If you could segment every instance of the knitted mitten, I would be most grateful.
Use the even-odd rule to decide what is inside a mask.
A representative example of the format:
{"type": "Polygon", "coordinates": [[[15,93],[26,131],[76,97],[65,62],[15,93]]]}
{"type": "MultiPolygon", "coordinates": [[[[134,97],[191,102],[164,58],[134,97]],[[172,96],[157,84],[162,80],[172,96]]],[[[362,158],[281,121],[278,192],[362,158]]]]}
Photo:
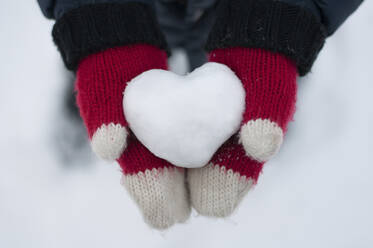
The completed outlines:
{"type": "Polygon", "coordinates": [[[167,57],[165,52],[156,47],[144,44],[145,45],[133,45],[114,48],[110,48],[102,52],[90,55],[83,59],[78,66],[76,86],[77,98],[77,103],[79,107],[81,116],[87,128],[93,151],[101,157],[108,160],[118,159],[121,155],[127,145],[128,125],[123,112],[123,93],[129,81],[136,76],[147,70],[154,69],[167,69],[166,61],[167,57]]]}
{"type": "Polygon", "coordinates": [[[157,24],[151,7],[146,4],[138,3],[126,3],[122,4],[101,4],[85,5],[67,12],[56,22],[53,32],[54,39],[60,50],[65,63],[68,68],[76,70],[77,74],[76,88],[78,106],[92,142],[93,150],[102,157],[110,160],[117,159],[123,171],[122,183],[139,206],[147,223],[155,228],[164,229],[177,222],[185,221],[190,213],[190,209],[185,186],[183,169],[178,169],[167,162],[154,156],[139,142],[129,130],[123,111],[123,93],[128,82],[143,72],[152,69],[167,69],[167,59],[165,42],[157,24]]]}
{"type": "Polygon", "coordinates": [[[295,108],[296,86],[296,65],[284,56],[260,49],[242,48],[214,50],[210,54],[210,61],[224,64],[230,67],[240,79],[246,92],[246,107],[244,112],[242,125],[239,134],[231,138],[215,155],[208,166],[201,169],[192,170],[189,174],[191,189],[192,204],[201,214],[221,217],[229,215],[234,209],[243,195],[257,180],[264,161],[268,159],[278,150],[288,123],[291,119],[295,108]]]}
{"type": "Polygon", "coordinates": [[[297,72],[295,64],[291,60],[280,54],[273,53],[262,49],[246,48],[229,48],[225,49],[215,50],[210,53],[210,61],[225,64],[233,70],[241,81],[246,93],[246,100],[245,110],[243,114],[243,121],[239,135],[239,141],[243,146],[248,156],[260,162],[264,162],[271,158],[280,148],[287,125],[292,118],[295,108],[297,86],[296,81],[297,72]]]}
{"type": "Polygon", "coordinates": [[[255,184],[262,169],[263,163],[269,159],[278,151],[288,124],[294,115],[297,88],[296,81],[297,73],[304,75],[310,68],[323,43],[325,36],[321,24],[309,13],[300,7],[273,0],[238,0],[234,1],[222,0],[219,7],[217,20],[210,36],[207,47],[210,52],[209,60],[227,65],[234,71],[241,81],[246,93],[246,108],[243,114],[243,120],[239,133],[233,137],[218,150],[208,166],[198,169],[191,169],[188,173],[192,206],[203,215],[223,217],[231,214],[247,191],[255,184]]]}
{"type": "Polygon", "coordinates": [[[215,154],[209,164],[204,167],[195,169],[188,169],[188,181],[190,190],[191,204],[199,214],[207,216],[218,217],[225,217],[230,215],[235,209],[243,197],[256,182],[263,167],[263,163],[258,162],[246,156],[245,151],[240,143],[239,145],[237,134],[226,142],[215,154]]]}
{"type": "Polygon", "coordinates": [[[128,147],[118,161],[123,171],[122,184],[127,190],[130,195],[138,205],[143,214],[145,221],[151,226],[158,229],[165,229],[178,222],[184,222],[189,218],[191,210],[185,183],[185,169],[176,167],[166,161],[155,156],[143,146],[137,138],[131,133],[128,140],[128,147]]]}
{"type": "Polygon", "coordinates": [[[134,137],[129,137],[128,126],[122,108],[123,93],[128,82],[134,77],[145,71],[152,69],[167,69],[166,61],[167,57],[165,52],[155,47],[147,45],[135,45],[116,48],[111,48],[99,53],[91,55],[82,60],[78,67],[76,84],[77,100],[81,115],[86,125],[89,135],[92,139],[93,150],[105,158],[118,158],[123,153],[118,161],[123,171],[122,183],[136,202],[143,213],[146,222],[153,227],[159,229],[167,228],[176,222],[185,221],[189,215],[190,210],[186,194],[184,182],[184,169],[178,169],[167,162],[154,156],[134,137]],[[123,152],[128,142],[128,148],[123,152]]]}

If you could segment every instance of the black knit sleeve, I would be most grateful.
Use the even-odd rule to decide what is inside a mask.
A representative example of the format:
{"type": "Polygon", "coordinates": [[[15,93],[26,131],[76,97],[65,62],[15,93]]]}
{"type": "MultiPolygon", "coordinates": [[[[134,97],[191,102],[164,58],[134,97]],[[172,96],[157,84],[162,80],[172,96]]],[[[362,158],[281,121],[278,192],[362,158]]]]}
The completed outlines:
{"type": "Polygon", "coordinates": [[[261,48],[283,54],[293,60],[296,64],[300,75],[304,75],[308,72],[322,47],[325,39],[327,35],[327,31],[318,18],[309,10],[296,5],[289,4],[282,1],[274,0],[221,0],[218,5],[216,21],[211,31],[206,47],[208,52],[218,48],[240,47],[246,47],[261,48]]]}
{"type": "Polygon", "coordinates": [[[154,11],[148,4],[132,2],[121,4],[109,3],[86,5],[82,6],[69,11],[56,21],[52,33],[54,41],[58,48],[65,64],[68,69],[76,70],[81,59],[91,54],[105,50],[109,48],[134,44],[147,44],[155,46],[168,52],[167,44],[157,22],[154,11]]]}

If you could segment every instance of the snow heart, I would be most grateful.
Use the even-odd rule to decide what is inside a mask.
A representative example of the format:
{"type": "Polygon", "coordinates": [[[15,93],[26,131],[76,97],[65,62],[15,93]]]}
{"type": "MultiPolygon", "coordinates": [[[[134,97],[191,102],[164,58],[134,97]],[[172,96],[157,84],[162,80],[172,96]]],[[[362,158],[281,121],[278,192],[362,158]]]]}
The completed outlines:
{"type": "Polygon", "coordinates": [[[165,70],[152,70],[144,72],[129,82],[124,93],[123,104],[125,116],[132,130],[138,139],[155,155],[168,161],[177,166],[188,168],[197,168],[206,165],[220,146],[239,129],[245,104],[245,93],[240,81],[232,71],[224,65],[216,63],[207,63],[184,77],[165,70]]]}

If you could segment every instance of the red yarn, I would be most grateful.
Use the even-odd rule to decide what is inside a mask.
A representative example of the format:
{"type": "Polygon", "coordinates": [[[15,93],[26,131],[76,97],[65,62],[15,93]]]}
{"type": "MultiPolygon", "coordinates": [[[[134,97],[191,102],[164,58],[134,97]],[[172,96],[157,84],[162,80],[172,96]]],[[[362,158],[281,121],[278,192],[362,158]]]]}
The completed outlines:
{"type": "Polygon", "coordinates": [[[275,122],[284,130],[286,129],[288,122],[292,119],[295,108],[297,86],[296,81],[297,71],[295,63],[286,57],[280,54],[261,49],[247,48],[232,48],[230,49],[222,49],[211,52],[210,57],[210,61],[225,64],[233,70],[241,81],[246,93],[246,107],[243,118],[243,123],[260,118],[263,119],[268,119],[275,122]]]}
{"type": "Polygon", "coordinates": [[[139,172],[143,172],[146,170],[157,169],[167,167],[173,167],[173,165],[166,161],[154,155],[137,139],[132,132],[127,139],[128,145],[127,149],[123,152],[122,156],[117,160],[121,167],[124,174],[134,174],[139,172]]]}
{"type": "MultiPolygon", "coordinates": [[[[246,108],[243,117],[243,124],[259,118],[264,119],[268,119],[276,123],[285,131],[290,120],[292,120],[295,109],[296,95],[297,87],[296,82],[297,70],[295,64],[283,55],[261,49],[247,48],[216,49],[210,53],[209,61],[221,63],[226,65],[234,71],[241,81],[246,93],[246,108]]],[[[213,163],[227,168],[239,173],[256,181],[262,169],[263,163],[258,162],[246,156],[244,149],[238,142],[237,136],[233,137],[221,147],[212,159],[213,163]]]]}
{"type": "Polygon", "coordinates": [[[99,53],[93,54],[87,57],[80,62],[77,73],[76,89],[77,93],[77,103],[80,110],[80,114],[83,119],[88,131],[90,138],[98,128],[103,124],[110,124],[108,123],[120,124],[124,127],[128,126],[124,116],[122,104],[123,98],[123,92],[128,82],[135,77],[145,71],[152,69],[167,69],[167,56],[165,52],[153,46],[147,45],[134,45],[115,48],[111,48],[99,53]]]}
{"type": "MultiPolygon", "coordinates": [[[[122,105],[123,97],[123,93],[128,82],[135,77],[145,71],[152,69],[167,69],[167,56],[165,52],[153,46],[147,45],[135,45],[108,49],[102,52],[91,55],[82,60],[77,71],[77,80],[76,84],[77,100],[80,112],[88,131],[89,137],[103,124],[110,124],[108,123],[120,124],[124,127],[129,127],[125,118],[122,105]]],[[[171,167],[172,165],[166,161],[155,156],[140,143],[131,132],[127,141],[127,147],[118,161],[124,174],[131,174],[155,168],[171,167]]]]}
{"type": "Polygon", "coordinates": [[[237,172],[242,176],[246,176],[247,179],[252,179],[256,182],[259,176],[262,169],[264,163],[257,162],[246,155],[244,149],[241,144],[238,143],[238,138],[236,134],[235,136],[231,137],[227,142],[222,145],[212,158],[211,162],[215,165],[224,166],[227,170],[231,169],[235,172],[237,172]]]}

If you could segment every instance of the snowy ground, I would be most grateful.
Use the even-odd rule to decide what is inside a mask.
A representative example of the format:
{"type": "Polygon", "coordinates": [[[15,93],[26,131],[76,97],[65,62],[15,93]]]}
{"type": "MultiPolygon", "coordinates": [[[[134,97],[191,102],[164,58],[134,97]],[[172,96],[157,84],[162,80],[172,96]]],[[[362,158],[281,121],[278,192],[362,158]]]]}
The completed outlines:
{"type": "Polygon", "coordinates": [[[372,247],[373,199],[373,157],[373,81],[371,75],[373,67],[373,34],[371,26],[373,22],[373,1],[366,1],[363,5],[327,43],[310,75],[300,81],[297,112],[279,155],[265,166],[264,172],[255,190],[250,192],[235,215],[229,219],[219,220],[208,219],[194,214],[187,224],[177,226],[163,233],[151,230],[143,222],[136,207],[119,184],[120,175],[117,165],[101,163],[90,154],[79,162],[82,166],[65,166],[57,155],[56,146],[65,137],[63,129],[69,129],[64,122],[60,108],[63,89],[66,80],[58,54],[51,40],[50,33],[52,22],[43,19],[35,1],[14,0],[2,2],[0,10],[0,175],[0,247],[4,248],[115,247],[271,247],[372,247]]]}

